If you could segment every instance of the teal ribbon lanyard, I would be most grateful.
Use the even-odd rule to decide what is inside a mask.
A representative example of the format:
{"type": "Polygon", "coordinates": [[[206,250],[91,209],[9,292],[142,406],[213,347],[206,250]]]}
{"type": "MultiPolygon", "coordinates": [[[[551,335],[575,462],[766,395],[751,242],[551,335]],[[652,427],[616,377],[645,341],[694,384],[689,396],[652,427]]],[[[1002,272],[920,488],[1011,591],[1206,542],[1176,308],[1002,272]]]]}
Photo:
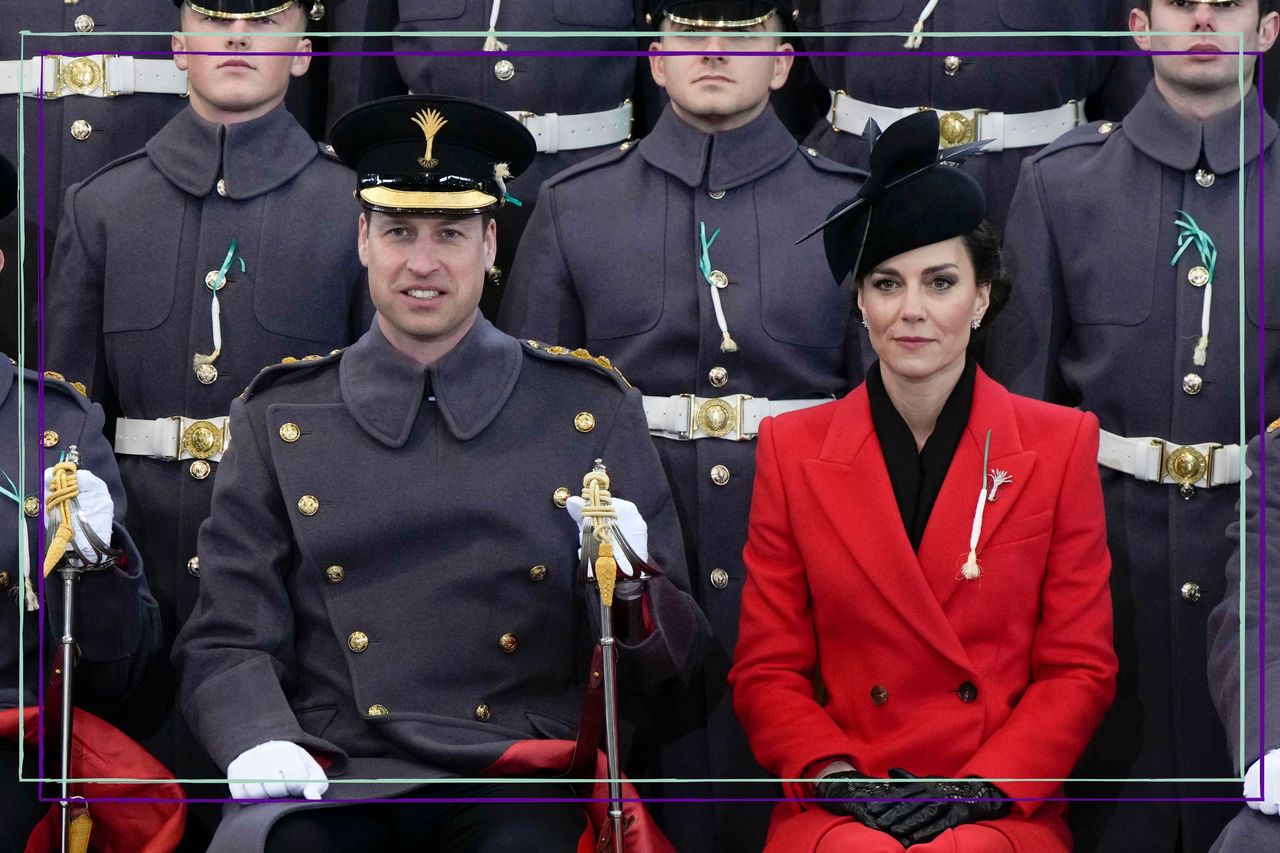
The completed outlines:
{"type": "Polygon", "coordinates": [[[707,238],[705,222],[699,221],[700,230],[699,237],[700,254],[699,259],[699,269],[704,279],[714,287],[711,275],[713,270],[709,255],[710,248],[721,233],[721,229],[716,229],[710,238],[707,238]]]}
{"type": "Polygon", "coordinates": [[[1211,236],[1202,229],[1191,215],[1185,211],[1179,209],[1178,214],[1182,219],[1176,219],[1174,223],[1179,229],[1179,247],[1171,260],[1171,266],[1175,266],[1188,248],[1194,246],[1207,273],[1207,279],[1204,284],[1201,320],[1201,332],[1193,351],[1193,363],[1197,366],[1202,366],[1206,363],[1210,324],[1213,283],[1216,269],[1217,249],[1211,236]]]}
{"type": "MultiPolygon", "coordinates": [[[[19,523],[21,531],[18,539],[19,559],[18,572],[24,580],[29,577],[29,552],[28,535],[24,524],[19,523]]],[[[0,496],[8,498],[16,504],[19,510],[18,519],[22,520],[24,498],[18,492],[16,484],[4,470],[0,468],[0,473],[8,484],[8,490],[0,484],[0,496]]]]}
{"type": "MultiPolygon", "coordinates": [[[[237,240],[233,237],[228,251],[214,281],[207,285],[214,295],[215,300],[218,292],[225,286],[226,275],[236,257],[237,240]]],[[[246,272],[246,266],[243,258],[239,258],[241,273],[246,272]]]]}

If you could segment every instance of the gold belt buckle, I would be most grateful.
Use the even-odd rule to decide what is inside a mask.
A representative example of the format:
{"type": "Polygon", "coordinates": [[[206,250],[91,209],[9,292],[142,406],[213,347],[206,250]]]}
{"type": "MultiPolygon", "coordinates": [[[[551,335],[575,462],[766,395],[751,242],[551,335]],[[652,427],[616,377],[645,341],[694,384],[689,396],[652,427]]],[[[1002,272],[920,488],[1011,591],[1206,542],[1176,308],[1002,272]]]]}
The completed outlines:
{"type": "Polygon", "coordinates": [[[747,437],[741,434],[741,427],[745,421],[743,408],[746,400],[753,399],[748,395],[740,395],[727,398],[714,398],[705,400],[698,409],[696,423],[699,430],[709,437],[723,438],[738,429],[740,438],[747,437]]]}
{"type": "Polygon", "coordinates": [[[1182,446],[1172,451],[1165,460],[1165,469],[1168,476],[1180,485],[1180,492],[1183,497],[1189,499],[1194,493],[1194,485],[1206,476],[1210,464],[1203,453],[1194,447],[1182,446]]]}
{"type": "Polygon", "coordinates": [[[210,421],[201,420],[196,421],[186,428],[181,438],[181,443],[184,450],[196,459],[208,459],[222,451],[224,444],[223,429],[210,421]]]}
{"type": "Polygon", "coordinates": [[[980,115],[987,111],[978,108],[969,115],[959,112],[952,111],[939,114],[939,131],[941,147],[948,148],[977,141],[977,122],[980,115]]]}
{"type": "Polygon", "coordinates": [[[50,55],[45,61],[52,60],[54,64],[55,89],[51,92],[44,92],[44,98],[55,99],[63,96],[61,90],[66,89],[72,94],[87,95],[99,93],[104,97],[116,97],[119,93],[110,89],[107,85],[106,61],[115,55],[102,55],[98,57],[82,56],[69,59],[59,55],[50,55]]]}

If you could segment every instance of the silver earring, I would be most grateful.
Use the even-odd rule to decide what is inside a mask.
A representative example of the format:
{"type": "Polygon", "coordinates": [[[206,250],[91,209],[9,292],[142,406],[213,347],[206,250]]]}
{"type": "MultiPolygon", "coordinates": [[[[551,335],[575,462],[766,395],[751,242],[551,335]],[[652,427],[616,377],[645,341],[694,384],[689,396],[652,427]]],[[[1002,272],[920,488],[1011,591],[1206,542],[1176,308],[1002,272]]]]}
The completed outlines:
{"type": "Polygon", "coordinates": [[[861,323],[864,328],[869,330],[869,324],[865,316],[861,319],[861,323]]]}
{"type": "Polygon", "coordinates": [[[981,319],[975,319],[971,321],[971,329],[975,331],[979,329],[981,324],[981,319]]]}

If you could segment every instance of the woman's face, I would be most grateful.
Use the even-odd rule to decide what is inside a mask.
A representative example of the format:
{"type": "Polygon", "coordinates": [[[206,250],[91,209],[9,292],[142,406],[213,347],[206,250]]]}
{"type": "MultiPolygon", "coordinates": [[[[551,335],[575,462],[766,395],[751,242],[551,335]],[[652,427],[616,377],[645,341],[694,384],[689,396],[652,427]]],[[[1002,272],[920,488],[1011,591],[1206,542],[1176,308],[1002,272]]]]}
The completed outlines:
{"type": "Polygon", "coordinates": [[[869,328],[870,341],[881,362],[881,370],[907,380],[922,380],[963,363],[973,320],[981,320],[989,305],[990,283],[976,283],[974,267],[962,236],[948,240],[918,248],[885,260],[862,278],[857,291],[857,303],[869,328]]]}

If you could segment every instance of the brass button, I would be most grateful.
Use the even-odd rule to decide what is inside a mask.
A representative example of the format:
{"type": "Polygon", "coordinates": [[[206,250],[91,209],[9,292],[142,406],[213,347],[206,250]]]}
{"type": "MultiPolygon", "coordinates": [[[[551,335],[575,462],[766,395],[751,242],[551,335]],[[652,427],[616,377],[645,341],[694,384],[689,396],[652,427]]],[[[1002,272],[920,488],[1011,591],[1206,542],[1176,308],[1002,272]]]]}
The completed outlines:
{"type": "Polygon", "coordinates": [[[221,197],[227,197],[227,195],[225,179],[219,178],[216,183],[216,192],[221,197]]]}
{"type": "Polygon", "coordinates": [[[966,704],[974,702],[978,696],[978,691],[976,686],[971,682],[966,681],[960,685],[957,690],[957,694],[960,700],[966,704]]]}
{"type": "Polygon", "coordinates": [[[717,589],[724,589],[728,586],[729,578],[728,572],[721,568],[714,568],[710,574],[710,581],[713,587],[717,589]]]}
{"type": "Polygon", "coordinates": [[[40,504],[39,500],[36,496],[32,495],[26,497],[23,502],[23,509],[26,516],[31,517],[35,517],[39,514],[40,508],[40,504]]]}
{"type": "Polygon", "coordinates": [[[555,489],[553,493],[553,501],[555,505],[562,508],[566,506],[567,501],[571,494],[568,488],[562,486],[555,489]]]}
{"type": "Polygon", "coordinates": [[[886,703],[888,698],[888,692],[886,688],[880,685],[875,685],[870,692],[870,697],[873,704],[878,706],[886,703]]]}
{"type": "Polygon", "coordinates": [[[324,3],[317,1],[313,2],[307,14],[309,19],[315,22],[321,21],[324,17],[326,10],[324,3]]]}
{"type": "Polygon", "coordinates": [[[220,272],[217,270],[211,270],[206,273],[204,280],[206,287],[213,291],[216,285],[220,289],[221,287],[218,283],[220,272]]]}
{"type": "Polygon", "coordinates": [[[507,653],[511,653],[516,650],[518,643],[516,636],[512,633],[504,633],[499,640],[499,645],[503,652],[507,653]]]}
{"type": "Polygon", "coordinates": [[[294,423],[288,422],[280,426],[279,431],[279,435],[282,440],[288,443],[296,442],[299,438],[301,433],[299,427],[294,423]]]}
{"type": "Polygon", "coordinates": [[[58,443],[59,437],[58,433],[53,430],[46,430],[42,436],[41,443],[46,448],[52,448],[58,443]]]}
{"type": "Polygon", "coordinates": [[[207,385],[211,384],[217,380],[219,374],[217,369],[214,365],[206,363],[202,363],[195,368],[195,375],[198,381],[202,384],[207,385]]]}
{"type": "Polygon", "coordinates": [[[345,577],[345,571],[343,566],[335,564],[327,567],[325,574],[327,581],[332,584],[336,584],[342,582],[345,577]]]}
{"type": "Polygon", "coordinates": [[[304,495],[298,500],[297,505],[300,512],[306,516],[312,516],[317,513],[320,505],[317,499],[311,495],[304,495]]]}
{"type": "Polygon", "coordinates": [[[354,653],[361,653],[365,651],[370,643],[368,637],[363,631],[353,631],[348,638],[348,646],[354,653]]]}
{"type": "Polygon", "coordinates": [[[574,423],[575,428],[580,432],[587,433],[593,430],[595,426],[595,419],[592,413],[584,411],[579,413],[575,416],[574,423]]]}
{"type": "Polygon", "coordinates": [[[713,270],[710,274],[709,278],[711,283],[718,289],[725,289],[729,284],[729,278],[722,270],[713,270]]]}
{"type": "Polygon", "coordinates": [[[541,582],[546,578],[548,570],[546,566],[540,564],[532,567],[529,571],[529,576],[531,581],[536,583],[541,582]]]}
{"type": "Polygon", "coordinates": [[[1098,132],[1102,135],[1106,135],[1112,132],[1114,128],[1114,123],[1107,121],[1099,125],[1098,132]]]}
{"type": "Polygon", "coordinates": [[[86,140],[92,133],[93,129],[91,125],[87,120],[79,119],[73,122],[70,127],[70,132],[74,139],[81,141],[86,140]]]}
{"type": "Polygon", "coordinates": [[[719,388],[725,386],[728,380],[728,374],[727,369],[722,366],[716,366],[709,371],[708,376],[710,383],[715,387],[719,388]]]}
{"type": "Polygon", "coordinates": [[[389,710],[384,706],[380,704],[375,704],[368,707],[367,714],[370,716],[383,716],[389,714],[389,710]]]}
{"type": "Polygon", "coordinates": [[[719,486],[726,485],[730,478],[730,473],[728,468],[723,465],[719,464],[712,467],[710,471],[710,477],[713,483],[719,486]]]}
{"type": "Polygon", "coordinates": [[[488,722],[491,718],[491,711],[488,705],[481,703],[475,708],[475,715],[476,719],[482,722],[488,722]]]}
{"type": "Polygon", "coordinates": [[[200,561],[198,556],[194,556],[188,560],[186,565],[187,571],[192,577],[200,578],[200,561]]]}
{"type": "Polygon", "coordinates": [[[807,154],[812,157],[817,157],[819,154],[818,150],[812,147],[810,147],[805,149],[807,154]]]}
{"type": "Polygon", "coordinates": [[[720,200],[725,196],[726,192],[725,190],[717,190],[715,191],[709,191],[708,195],[711,199],[716,200],[720,200]]]}
{"type": "Polygon", "coordinates": [[[1182,388],[1184,392],[1190,395],[1198,394],[1202,389],[1203,385],[1203,379],[1197,373],[1188,373],[1183,377],[1182,384],[1182,388]]]}
{"type": "Polygon", "coordinates": [[[495,76],[501,81],[510,81],[515,75],[516,68],[513,63],[507,59],[503,59],[494,64],[494,70],[495,76]]]}
{"type": "Polygon", "coordinates": [[[1191,603],[1199,602],[1201,596],[1201,591],[1199,585],[1193,582],[1187,582],[1181,588],[1181,594],[1184,600],[1191,603]]]}
{"type": "Polygon", "coordinates": [[[945,57],[943,64],[944,73],[948,76],[956,76],[961,69],[962,62],[959,56],[951,55],[945,57]]]}
{"type": "Polygon", "coordinates": [[[212,468],[206,460],[200,459],[193,461],[189,469],[189,473],[191,477],[197,480],[204,480],[210,475],[212,468]]]}
{"type": "Polygon", "coordinates": [[[10,584],[10,575],[8,571],[0,571],[0,591],[7,590],[10,584]]]}
{"type": "Polygon", "coordinates": [[[85,13],[76,17],[74,21],[74,26],[77,32],[84,33],[92,32],[95,26],[95,22],[93,18],[85,13]]]}
{"type": "Polygon", "coordinates": [[[1188,280],[1190,284],[1196,287],[1203,287],[1209,283],[1210,279],[1209,271],[1203,266],[1195,266],[1190,269],[1188,273],[1188,280]]]}
{"type": "Polygon", "coordinates": [[[1215,174],[1204,169],[1198,169],[1195,174],[1195,181],[1203,188],[1208,188],[1212,186],[1216,179],[1215,174]]]}
{"type": "Polygon", "coordinates": [[[633,145],[632,141],[628,139],[622,142],[619,147],[619,151],[626,151],[633,145]]]}

